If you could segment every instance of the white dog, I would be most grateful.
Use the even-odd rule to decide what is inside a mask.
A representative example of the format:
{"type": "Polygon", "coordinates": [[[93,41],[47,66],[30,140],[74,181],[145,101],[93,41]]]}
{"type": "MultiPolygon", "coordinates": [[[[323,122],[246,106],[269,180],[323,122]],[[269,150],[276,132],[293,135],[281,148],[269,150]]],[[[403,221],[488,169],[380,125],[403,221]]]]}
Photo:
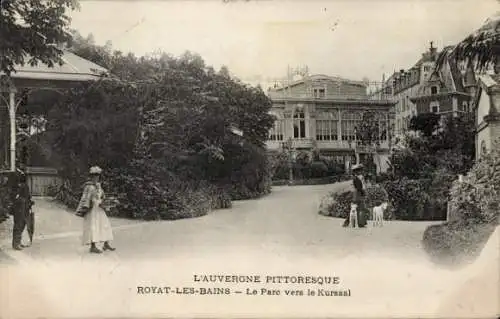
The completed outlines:
{"type": "Polygon", "coordinates": [[[349,227],[359,227],[358,219],[357,210],[358,205],[354,203],[351,203],[351,207],[349,217],[349,227]]]}
{"type": "Polygon", "coordinates": [[[373,208],[373,225],[376,226],[383,226],[384,214],[384,212],[387,208],[388,204],[385,202],[380,205],[373,208]]]}

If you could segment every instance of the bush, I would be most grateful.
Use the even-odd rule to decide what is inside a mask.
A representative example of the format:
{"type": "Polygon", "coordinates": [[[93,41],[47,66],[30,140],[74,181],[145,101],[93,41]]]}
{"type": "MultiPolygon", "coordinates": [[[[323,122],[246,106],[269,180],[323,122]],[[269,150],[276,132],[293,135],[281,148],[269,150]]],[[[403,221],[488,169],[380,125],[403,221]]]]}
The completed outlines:
{"type": "Polygon", "coordinates": [[[497,224],[500,217],[500,151],[497,143],[497,148],[490,153],[486,155],[479,161],[474,166],[468,174],[464,177],[463,182],[455,181],[451,189],[450,212],[450,220],[456,221],[467,220],[473,220],[477,222],[481,222],[497,224]]]}
{"type": "Polygon", "coordinates": [[[388,193],[390,203],[394,206],[395,219],[406,220],[443,220],[446,216],[446,204],[440,206],[439,203],[445,203],[446,199],[439,198],[440,193],[432,193],[433,180],[428,179],[411,180],[403,177],[402,179],[383,183],[384,187],[388,193]]]}
{"type": "MultiPolygon", "coordinates": [[[[319,209],[319,214],[326,216],[345,218],[347,217],[350,210],[350,206],[353,200],[353,191],[345,191],[343,192],[337,192],[326,195],[322,200],[319,209]]],[[[365,205],[367,209],[370,210],[375,206],[379,205],[383,202],[388,202],[388,208],[384,213],[384,218],[387,220],[394,218],[394,209],[388,200],[389,200],[388,194],[381,185],[373,185],[366,187],[365,205]]]]}
{"type": "Polygon", "coordinates": [[[500,221],[500,140],[496,140],[491,152],[482,157],[473,167],[462,182],[455,181],[451,189],[450,212],[450,220],[446,223],[428,227],[424,233],[423,240],[424,247],[433,260],[441,262],[446,261],[458,264],[468,259],[467,257],[475,257],[500,221]]]}
{"type": "Polygon", "coordinates": [[[459,266],[468,261],[477,257],[487,240],[494,230],[494,225],[486,223],[482,223],[475,221],[470,222],[464,221],[454,221],[452,222],[429,226],[424,232],[422,242],[424,249],[433,261],[440,264],[459,266]]]}
{"type": "Polygon", "coordinates": [[[317,162],[312,162],[309,169],[310,171],[308,175],[309,175],[309,178],[319,178],[327,176],[328,172],[328,168],[325,163],[320,161],[315,161],[317,162]]]}

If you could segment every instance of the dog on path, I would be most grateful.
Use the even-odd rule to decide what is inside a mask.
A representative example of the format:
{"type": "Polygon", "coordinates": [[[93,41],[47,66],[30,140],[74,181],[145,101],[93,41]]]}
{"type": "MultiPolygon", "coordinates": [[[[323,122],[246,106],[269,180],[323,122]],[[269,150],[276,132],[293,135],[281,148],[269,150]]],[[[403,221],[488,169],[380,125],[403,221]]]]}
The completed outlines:
{"type": "Polygon", "coordinates": [[[373,210],[373,225],[376,226],[382,227],[383,225],[384,216],[384,212],[387,208],[388,204],[385,202],[384,202],[379,205],[374,207],[373,210]]]}
{"type": "Polygon", "coordinates": [[[352,202],[349,215],[349,227],[359,227],[357,211],[358,205],[352,202]]]}

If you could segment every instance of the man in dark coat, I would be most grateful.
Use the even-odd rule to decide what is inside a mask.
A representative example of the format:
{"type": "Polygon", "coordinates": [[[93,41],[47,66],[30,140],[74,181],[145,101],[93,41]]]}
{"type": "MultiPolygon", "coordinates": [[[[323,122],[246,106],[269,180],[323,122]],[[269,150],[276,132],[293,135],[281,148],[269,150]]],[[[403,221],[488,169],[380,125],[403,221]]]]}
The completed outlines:
{"type": "Polygon", "coordinates": [[[26,225],[33,203],[29,187],[27,183],[27,179],[26,175],[23,170],[19,170],[15,178],[17,183],[14,184],[13,195],[14,196],[13,203],[13,215],[14,219],[13,234],[12,247],[16,250],[20,250],[23,248],[22,241],[22,235],[26,225]]]}
{"type": "MultiPolygon", "coordinates": [[[[358,224],[361,228],[367,226],[367,217],[365,203],[365,187],[363,179],[363,166],[360,164],[352,166],[353,182],[354,189],[353,196],[353,203],[358,204],[357,210],[358,224]]],[[[349,214],[348,214],[343,226],[346,227],[349,225],[349,214]]]]}

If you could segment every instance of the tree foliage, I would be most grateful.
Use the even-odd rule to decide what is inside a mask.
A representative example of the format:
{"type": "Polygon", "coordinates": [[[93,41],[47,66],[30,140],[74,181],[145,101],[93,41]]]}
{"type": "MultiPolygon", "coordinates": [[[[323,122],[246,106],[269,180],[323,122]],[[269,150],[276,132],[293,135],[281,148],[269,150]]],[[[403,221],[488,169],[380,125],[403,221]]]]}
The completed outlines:
{"type": "Polygon", "coordinates": [[[498,72],[500,52],[500,14],[498,13],[486,21],[481,28],[468,36],[456,45],[445,50],[441,53],[436,62],[436,68],[438,69],[445,63],[446,59],[450,58],[460,62],[470,63],[474,65],[476,69],[483,70],[491,65],[495,66],[495,72],[498,72]]]}
{"type": "Polygon", "coordinates": [[[228,70],[216,71],[205,63],[199,55],[188,52],[177,58],[163,53],[139,58],[130,54],[124,55],[107,47],[94,45],[90,39],[76,35],[72,44],[74,52],[114,72],[113,77],[75,89],[49,113],[49,130],[61,158],[60,162],[66,175],[77,189],[89,165],[102,165],[107,173],[108,187],[114,193],[125,194],[120,211],[131,218],[164,219],[200,216],[215,205],[227,207],[228,195],[235,199],[257,197],[269,192],[271,172],[263,145],[274,120],[268,113],[272,104],[261,89],[248,86],[229,76],[228,70]],[[235,125],[243,132],[243,137],[237,136],[230,130],[235,125]]]}
{"type": "Polygon", "coordinates": [[[65,43],[71,38],[68,29],[71,20],[67,12],[78,8],[78,2],[75,0],[51,0],[47,1],[25,0],[2,0],[0,13],[1,19],[0,37],[1,41],[0,48],[0,71],[8,75],[15,71],[15,65],[24,65],[27,61],[31,66],[41,62],[51,66],[55,63],[62,63],[61,57],[63,53],[60,45],[65,43]]]}
{"type": "Polygon", "coordinates": [[[439,118],[433,115],[419,115],[411,120],[411,127],[414,131],[409,133],[404,136],[404,147],[399,149],[395,149],[391,158],[391,164],[395,175],[399,177],[418,178],[430,178],[433,172],[439,169],[445,169],[451,173],[456,174],[462,174],[472,167],[475,154],[474,138],[475,126],[472,118],[464,117],[455,117],[439,118]]]}

